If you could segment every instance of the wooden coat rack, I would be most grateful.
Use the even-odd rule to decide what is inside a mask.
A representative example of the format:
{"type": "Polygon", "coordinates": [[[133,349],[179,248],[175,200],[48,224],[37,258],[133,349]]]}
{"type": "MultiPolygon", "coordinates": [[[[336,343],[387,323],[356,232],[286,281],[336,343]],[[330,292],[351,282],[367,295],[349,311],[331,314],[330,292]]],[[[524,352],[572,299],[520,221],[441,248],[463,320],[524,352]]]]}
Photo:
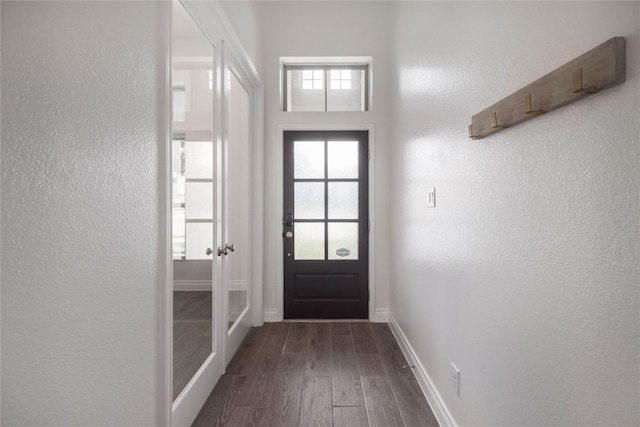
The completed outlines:
{"type": "Polygon", "coordinates": [[[614,37],[494,104],[472,117],[472,123],[469,127],[469,137],[473,139],[479,139],[573,102],[604,89],[617,85],[625,81],[625,39],[621,37],[614,37]]]}

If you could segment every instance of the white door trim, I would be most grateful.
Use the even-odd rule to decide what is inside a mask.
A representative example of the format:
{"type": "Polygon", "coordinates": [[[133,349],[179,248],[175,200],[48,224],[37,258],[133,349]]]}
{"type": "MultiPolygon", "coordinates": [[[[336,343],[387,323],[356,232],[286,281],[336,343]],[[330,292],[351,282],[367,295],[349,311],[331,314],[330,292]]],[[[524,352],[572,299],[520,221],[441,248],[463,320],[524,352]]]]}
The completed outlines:
{"type": "MultiPolygon", "coordinates": [[[[369,131],[369,148],[370,152],[368,184],[369,192],[369,218],[371,225],[369,236],[369,288],[370,296],[368,313],[370,321],[377,321],[375,306],[376,295],[375,264],[376,245],[375,232],[375,160],[375,124],[338,124],[334,125],[322,124],[313,124],[309,125],[299,124],[289,124],[287,125],[278,125],[277,130],[278,139],[276,148],[279,153],[283,153],[283,140],[285,131],[329,131],[356,130],[369,131]]],[[[271,322],[280,321],[284,319],[284,267],[283,242],[281,238],[276,248],[278,265],[277,286],[277,304],[276,311],[270,310],[264,310],[264,319],[271,322]]],[[[282,210],[284,179],[282,172],[279,178],[279,183],[276,195],[279,205],[278,209],[282,210]]]]}
{"type": "Polygon", "coordinates": [[[161,246],[160,251],[162,255],[163,268],[160,283],[161,288],[160,297],[159,321],[161,342],[160,369],[158,382],[161,386],[159,392],[160,409],[159,418],[159,425],[171,426],[173,397],[173,278],[173,268],[172,205],[172,170],[171,166],[172,148],[172,60],[172,21],[171,4],[167,2],[163,6],[165,32],[163,35],[165,47],[165,54],[164,69],[165,77],[163,97],[164,106],[162,110],[164,127],[164,137],[161,143],[160,152],[161,158],[160,181],[161,209],[159,242],[161,246]]]}

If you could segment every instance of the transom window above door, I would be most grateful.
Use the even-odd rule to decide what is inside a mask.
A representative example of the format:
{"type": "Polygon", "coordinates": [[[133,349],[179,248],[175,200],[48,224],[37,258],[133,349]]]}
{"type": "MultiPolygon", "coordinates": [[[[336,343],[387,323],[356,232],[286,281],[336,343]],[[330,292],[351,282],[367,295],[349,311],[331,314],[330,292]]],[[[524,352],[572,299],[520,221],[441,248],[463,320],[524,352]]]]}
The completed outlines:
{"type": "Polygon", "coordinates": [[[282,62],[283,72],[282,90],[283,110],[290,112],[300,112],[369,111],[370,76],[370,67],[368,62],[362,63],[334,62],[330,64],[314,63],[308,63],[298,61],[293,63],[282,62]]]}

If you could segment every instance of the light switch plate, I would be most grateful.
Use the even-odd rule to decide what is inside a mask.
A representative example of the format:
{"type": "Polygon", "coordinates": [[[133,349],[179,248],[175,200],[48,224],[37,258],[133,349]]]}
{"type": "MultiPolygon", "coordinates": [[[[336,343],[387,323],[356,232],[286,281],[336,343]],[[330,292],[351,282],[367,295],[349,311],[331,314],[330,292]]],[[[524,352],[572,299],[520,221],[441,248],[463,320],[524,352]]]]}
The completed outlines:
{"type": "Polygon", "coordinates": [[[435,193],[435,188],[428,188],[427,191],[427,207],[431,208],[435,208],[436,204],[435,193]]]}

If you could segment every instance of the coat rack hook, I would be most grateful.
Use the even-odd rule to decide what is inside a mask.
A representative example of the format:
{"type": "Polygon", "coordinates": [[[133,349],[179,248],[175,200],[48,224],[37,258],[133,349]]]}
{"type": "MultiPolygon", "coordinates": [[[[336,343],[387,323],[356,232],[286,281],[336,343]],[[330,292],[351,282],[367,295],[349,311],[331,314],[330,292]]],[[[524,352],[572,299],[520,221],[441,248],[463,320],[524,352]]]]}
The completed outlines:
{"type": "Polygon", "coordinates": [[[545,112],[545,111],[541,109],[539,110],[533,110],[532,107],[532,98],[531,94],[529,94],[525,96],[524,101],[524,114],[541,114],[545,112]]]}
{"type": "Polygon", "coordinates": [[[472,130],[473,125],[472,124],[468,126],[469,138],[474,139],[480,139],[481,137],[482,136],[474,135],[473,134],[473,128],[472,130]]]}
{"type": "Polygon", "coordinates": [[[509,126],[505,125],[498,125],[497,122],[497,112],[493,112],[490,117],[491,121],[491,128],[495,129],[496,128],[506,128],[509,126]]]}
{"type": "Polygon", "coordinates": [[[583,87],[583,72],[582,68],[577,68],[573,73],[573,93],[594,93],[599,91],[598,87],[593,86],[586,88],[583,87]]]}

